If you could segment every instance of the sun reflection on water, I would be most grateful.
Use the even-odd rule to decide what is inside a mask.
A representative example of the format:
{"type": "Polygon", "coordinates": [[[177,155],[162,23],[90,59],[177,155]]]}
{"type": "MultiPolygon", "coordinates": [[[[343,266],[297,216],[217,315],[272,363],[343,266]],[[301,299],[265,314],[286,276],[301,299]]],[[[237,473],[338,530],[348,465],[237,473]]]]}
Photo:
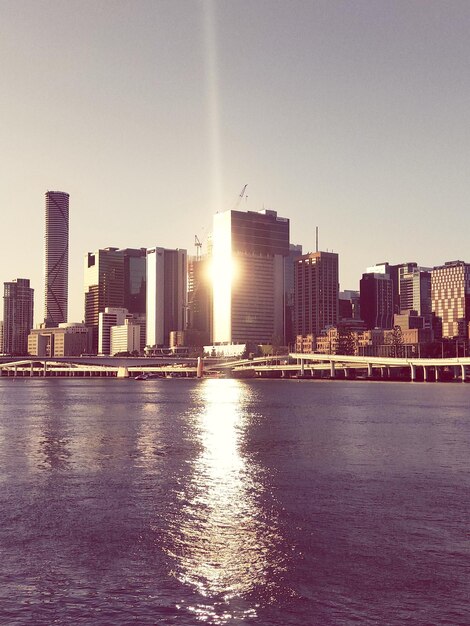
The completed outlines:
{"type": "Polygon", "coordinates": [[[256,616],[256,590],[262,588],[269,594],[268,574],[273,565],[270,555],[273,547],[279,540],[275,521],[263,511],[260,502],[264,489],[262,470],[242,450],[246,428],[252,417],[245,408],[251,392],[247,385],[235,380],[207,380],[197,387],[197,400],[201,408],[194,417],[195,436],[200,440],[200,453],[194,462],[193,473],[187,488],[180,493],[181,515],[174,532],[172,554],[178,565],[176,576],[182,582],[191,586],[208,601],[190,608],[198,619],[222,624],[233,618],[239,619],[256,616]]]}

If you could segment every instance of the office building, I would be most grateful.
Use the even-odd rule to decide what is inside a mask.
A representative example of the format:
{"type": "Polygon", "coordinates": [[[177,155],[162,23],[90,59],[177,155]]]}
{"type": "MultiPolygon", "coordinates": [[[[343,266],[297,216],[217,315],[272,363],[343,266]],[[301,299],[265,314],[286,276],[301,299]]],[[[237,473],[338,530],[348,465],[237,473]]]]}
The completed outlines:
{"type": "Polygon", "coordinates": [[[284,336],[284,258],[289,255],[289,220],[278,216],[275,211],[247,212],[232,210],[214,215],[212,240],[213,308],[213,342],[218,344],[245,343],[261,344],[282,343],[284,336]]]}
{"type": "Polygon", "coordinates": [[[329,326],[337,325],[339,315],[339,258],[337,253],[320,251],[300,256],[295,262],[295,324],[296,336],[318,335],[329,326]]]}
{"type": "Polygon", "coordinates": [[[140,326],[129,319],[125,319],[123,324],[115,325],[110,328],[110,350],[109,354],[113,356],[117,354],[125,354],[140,353],[140,326]]]}
{"type": "Polygon", "coordinates": [[[295,262],[302,254],[302,246],[295,244],[289,244],[289,254],[284,259],[284,281],[285,299],[284,328],[284,344],[287,346],[292,345],[295,340],[295,262]]]}
{"type": "Polygon", "coordinates": [[[3,353],[4,351],[3,345],[4,329],[4,325],[3,321],[0,321],[0,353],[3,353]]]}
{"type": "Polygon", "coordinates": [[[98,350],[98,334],[99,314],[104,311],[106,307],[114,307],[123,308],[124,304],[124,258],[117,248],[110,247],[85,255],[84,266],[85,312],[84,320],[86,325],[92,329],[92,352],[96,354],[98,350]]]}
{"type": "Polygon", "coordinates": [[[104,311],[99,313],[98,334],[98,355],[108,355],[112,354],[111,349],[111,328],[114,326],[119,326],[124,324],[125,320],[129,318],[129,313],[126,308],[112,307],[105,307],[104,311]]]}
{"type": "Polygon", "coordinates": [[[458,260],[447,262],[441,266],[434,267],[431,272],[431,290],[432,310],[442,323],[442,337],[449,338],[468,338],[468,325],[470,321],[470,264],[458,260]]]}
{"type": "Polygon", "coordinates": [[[388,273],[364,273],[360,281],[360,304],[361,316],[365,324],[367,329],[390,329],[393,325],[393,284],[388,273]]]}
{"type": "Polygon", "coordinates": [[[28,339],[28,354],[43,357],[59,357],[78,356],[89,353],[91,349],[91,330],[84,323],[61,323],[58,327],[48,328],[44,325],[40,328],[31,330],[28,339]]]}
{"type": "Polygon", "coordinates": [[[98,351],[98,324],[99,314],[104,311],[106,307],[126,308],[133,316],[136,322],[140,324],[142,349],[145,345],[146,280],[146,248],[137,249],[108,247],[85,255],[84,270],[85,300],[85,323],[93,329],[93,341],[94,351],[98,351]]]}
{"type": "Polygon", "coordinates": [[[159,247],[147,248],[147,281],[146,340],[147,346],[153,347],[170,346],[170,332],[184,329],[186,325],[187,285],[187,250],[178,249],[172,250],[159,247]]]}
{"type": "Polygon", "coordinates": [[[4,282],[3,345],[3,352],[7,354],[18,355],[26,355],[28,350],[28,336],[33,324],[34,291],[30,286],[30,280],[18,278],[10,282],[4,282]]]}
{"type": "Polygon", "coordinates": [[[69,242],[69,193],[57,191],[47,191],[45,195],[45,284],[44,319],[46,326],[53,327],[67,321],[68,297],[68,264],[69,242]]]}
{"type": "Polygon", "coordinates": [[[197,331],[206,337],[201,345],[207,344],[210,339],[212,320],[212,297],[211,268],[211,260],[209,256],[193,257],[188,258],[188,310],[187,329],[197,331]]]}
{"type": "Polygon", "coordinates": [[[127,309],[129,313],[145,316],[146,308],[146,248],[134,249],[127,248],[118,250],[123,257],[123,289],[124,293],[123,306],[127,309]]]}
{"type": "Polygon", "coordinates": [[[400,272],[400,291],[399,295],[400,311],[407,311],[412,310],[416,311],[419,316],[430,318],[432,312],[431,291],[431,272],[426,268],[420,268],[416,266],[408,270],[400,272]]]}

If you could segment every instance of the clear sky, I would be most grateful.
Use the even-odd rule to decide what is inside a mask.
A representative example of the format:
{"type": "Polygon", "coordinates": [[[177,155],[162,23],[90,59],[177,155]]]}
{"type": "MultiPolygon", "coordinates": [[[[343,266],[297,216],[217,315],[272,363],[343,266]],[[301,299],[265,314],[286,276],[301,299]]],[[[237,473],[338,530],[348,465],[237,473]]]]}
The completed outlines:
{"type": "Polygon", "coordinates": [[[239,206],[250,210],[273,209],[291,220],[291,242],[303,244],[305,252],[315,248],[315,225],[320,228],[320,248],[339,252],[341,288],[355,289],[365,267],[381,261],[399,262],[412,261],[431,266],[456,258],[470,262],[468,241],[470,185],[470,1],[234,0],[200,1],[0,0],[0,282],[19,277],[30,278],[36,291],[35,319],[41,319],[43,309],[43,276],[44,194],[47,189],[70,192],[70,245],[69,320],[83,319],[83,255],[99,247],[182,247],[194,254],[194,235],[205,241],[215,211],[233,208],[245,183],[248,195],[239,206]]]}

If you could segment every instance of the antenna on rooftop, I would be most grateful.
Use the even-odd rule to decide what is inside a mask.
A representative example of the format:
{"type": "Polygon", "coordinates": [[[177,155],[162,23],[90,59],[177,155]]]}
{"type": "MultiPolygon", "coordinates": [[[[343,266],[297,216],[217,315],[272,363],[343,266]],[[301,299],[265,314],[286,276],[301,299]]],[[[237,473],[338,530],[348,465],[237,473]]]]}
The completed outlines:
{"type": "Polygon", "coordinates": [[[318,226],[316,226],[316,252],[320,251],[319,250],[318,241],[318,226]]]}

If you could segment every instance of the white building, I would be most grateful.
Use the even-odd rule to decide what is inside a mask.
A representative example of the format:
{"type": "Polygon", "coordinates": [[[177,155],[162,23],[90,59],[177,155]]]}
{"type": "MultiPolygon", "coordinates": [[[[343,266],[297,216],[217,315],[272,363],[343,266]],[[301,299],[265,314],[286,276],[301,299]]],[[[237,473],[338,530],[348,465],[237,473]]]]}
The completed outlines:
{"type": "Polygon", "coordinates": [[[147,249],[147,281],[146,342],[148,346],[169,346],[170,332],[185,329],[186,311],[187,281],[187,250],[179,249],[172,250],[156,247],[147,249]]]}
{"type": "Polygon", "coordinates": [[[110,332],[110,353],[112,356],[119,353],[123,353],[127,352],[131,353],[135,351],[140,352],[140,325],[135,323],[128,319],[126,319],[122,325],[116,325],[111,327],[110,332]]]}
{"type": "Polygon", "coordinates": [[[126,319],[133,316],[129,314],[127,309],[118,307],[106,307],[104,312],[99,312],[98,335],[98,354],[103,355],[107,355],[111,354],[111,327],[116,326],[123,325],[126,319]]]}

